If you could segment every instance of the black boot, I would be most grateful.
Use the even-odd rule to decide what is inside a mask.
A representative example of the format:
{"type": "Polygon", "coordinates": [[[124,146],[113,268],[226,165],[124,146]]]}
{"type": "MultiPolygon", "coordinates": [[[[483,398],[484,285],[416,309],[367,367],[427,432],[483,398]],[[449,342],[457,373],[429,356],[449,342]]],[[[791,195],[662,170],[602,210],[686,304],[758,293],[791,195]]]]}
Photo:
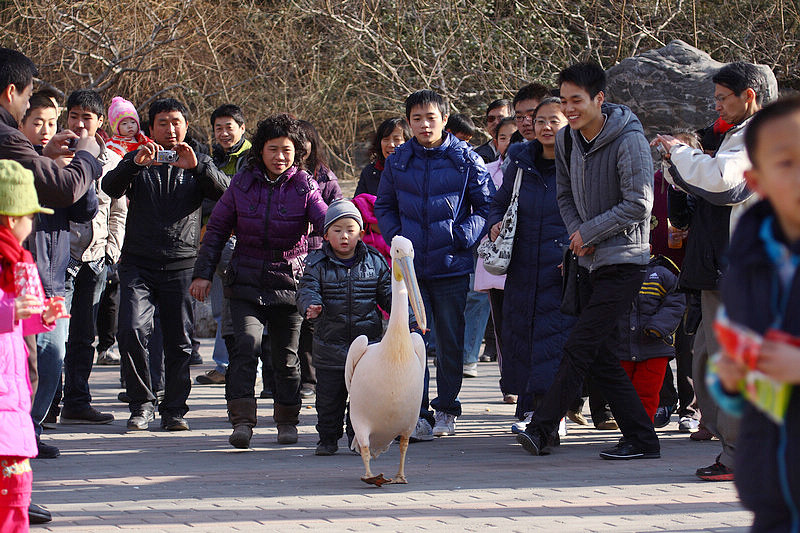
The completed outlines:
{"type": "Polygon", "coordinates": [[[233,431],[229,439],[229,443],[236,448],[245,449],[249,447],[253,432],[252,428],[256,425],[257,419],[256,402],[255,398],[238,398],[240,399],[228,400],[227,404],[229,420],[233,427],[233,431]]]}
{"type": "Polygon", "coordinates": [[[278,433],[277,440],[278,444],[293,444],[297,442],[298,438],[297,425],[299,422],[299,413],[301,408],[301,404],[291,405],[285,405],[274,403],[274,420],[277,426],[278,433]]]}

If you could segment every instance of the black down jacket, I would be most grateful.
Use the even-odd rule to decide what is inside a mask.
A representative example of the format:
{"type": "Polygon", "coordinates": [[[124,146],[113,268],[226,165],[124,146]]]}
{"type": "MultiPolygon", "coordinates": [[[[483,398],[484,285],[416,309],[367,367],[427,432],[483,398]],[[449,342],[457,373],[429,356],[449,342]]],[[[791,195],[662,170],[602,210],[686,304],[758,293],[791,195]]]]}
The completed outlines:
{"type": "Polygon", "coordinates": [[[382,321],[378,305],[387,311],[391,308],[391,279],[390,269],[380,252],[362,242],[357,245],[355,262],[350,268],[336,257],[329,243],[325,242],[322,249],[309,253],[304,274],[300,282],[297,294],[297,307],[303,317],[309,305],[323,305],[322,311],[318,318],[313,320],[314,330],[312,349],[313,365],[318,368],[343,369],[351,342],[360,335],[366,335],[370,342],[379,341],[382,335],[382,321]]]}

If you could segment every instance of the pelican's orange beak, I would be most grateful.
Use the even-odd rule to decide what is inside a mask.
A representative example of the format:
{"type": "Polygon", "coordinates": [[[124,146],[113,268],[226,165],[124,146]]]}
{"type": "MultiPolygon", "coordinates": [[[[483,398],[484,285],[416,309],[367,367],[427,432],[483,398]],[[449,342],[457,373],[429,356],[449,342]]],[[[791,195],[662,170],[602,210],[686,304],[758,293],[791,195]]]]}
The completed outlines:
{"type": "Polygon", "coordinates": [[[408,293],[408,298],[416,319],[418,326],[421,331],[427,331],[427,323],[426,312],[415,273],[413,261],[413,256],[404,256],[393,259],[401,271],[402,278],[408,293]]]}

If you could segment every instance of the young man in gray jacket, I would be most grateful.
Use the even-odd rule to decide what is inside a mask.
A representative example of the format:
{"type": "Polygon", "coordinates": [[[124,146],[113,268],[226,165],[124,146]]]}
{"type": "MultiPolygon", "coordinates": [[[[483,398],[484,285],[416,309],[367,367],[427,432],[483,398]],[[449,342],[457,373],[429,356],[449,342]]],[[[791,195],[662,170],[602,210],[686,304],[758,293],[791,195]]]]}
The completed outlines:
{"type": "Polygon", "coordinates": [[[590,271],[590,280],[579,317],[564,347],[564,354],[555,379],[525,431],[517,435],[518,442],[533,455],[546,455],[548,441],[581,389],[584,379],[588,374],[609,403],[623,436],[618,445],[599,454],[606,459],[660,458],[660,446],[652,424],[630,380],[622,368],[614,351],[613,330],[618,317],[627,310],[642,284],[649,257],[649,222],[653,199],[653,169],[649,146],[638,118],[625,106],[604,103],[605,73],[598,64],[574,64],[559,74],[562,110],[570,125],[557,134],[556,151],[557,193],[560,212],[570,234],[570,249],[578,256],[579,264],[590,271]]]}

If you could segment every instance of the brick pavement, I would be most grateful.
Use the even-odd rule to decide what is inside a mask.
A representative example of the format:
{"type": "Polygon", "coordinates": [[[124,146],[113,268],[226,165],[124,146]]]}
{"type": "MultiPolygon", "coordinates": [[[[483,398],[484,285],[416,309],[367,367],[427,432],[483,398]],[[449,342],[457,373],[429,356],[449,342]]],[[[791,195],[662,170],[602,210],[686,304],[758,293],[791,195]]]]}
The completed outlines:
{"type": "MultiPolygon", "coordinates": [[[[293,446],[277,446],[271,420],[271,401],[259,399],[260,425],[256,428],[252,450],[235,450],[228,445],[223,386],[194,386],[189,401],[191,412],[187,415],[192,431],[172,434],[154,428],[150,432],[125,433],[126,407],[116,401],[118,368],[97,366],[91,379],[96,408],[113,411],[118,420],[108,426],[64,426],[46,432],[45,439],[63,450],[58,460],[34,460],[34,501],[47,507],[55,515],[52,523],[34,529],[64,532],[149,531],[427,531],[431,530],[498,531],[746,531],[752,516],[739,505],[733,483],[705,483],[692,476],[695,468],[711,463],[718,450],[718,442],[696,443],[677,432],[676,421],[660,432],[663,459],[612,463],[598,458],[599,450],[614,444],[620,433],[589,430],[568,422],[569,433],[561,447],[548,457],[533,457],[522,451],[509,432],[514,407],[502,403],[497,387],[498,373],[495,364],[481,363],[479,379],[465,379],[462,394],[464,414],[457,424],[457,436],[410,445],[406,470],[409,485],[367,486],[359,480],[363,467],[359,457],[342,448],[334,457],[315,457],[315,409],[302,409],[299,443],[293,446]]],[[[399,455],[396,446],[373,462],[374,471],[394,475],[399,455]]],[[[210,343],[205,341],[202,352],[210,363],[210,343]]],[[[192,367],[193,377],[210,367],[192,367]]]]}

